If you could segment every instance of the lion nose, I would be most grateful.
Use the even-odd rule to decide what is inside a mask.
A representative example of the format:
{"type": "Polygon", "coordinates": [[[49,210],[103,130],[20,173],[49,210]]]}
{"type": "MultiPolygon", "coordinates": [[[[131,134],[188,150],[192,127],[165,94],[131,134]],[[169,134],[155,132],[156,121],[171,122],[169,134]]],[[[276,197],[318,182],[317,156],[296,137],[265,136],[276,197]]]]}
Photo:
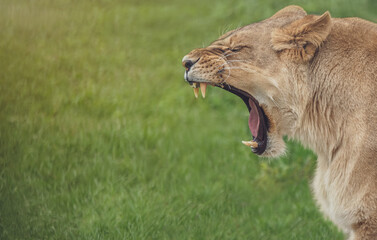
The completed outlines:
{"type": "Polygon", "coordinates": [[[194,64],[191,60],[184,60],[182,63],[183,66],[185,67],[186,71],[189,71],[190,69],[194,64]]]}
{"type": "Polygon", "coordinates": [[[199,58],[194,60],[189,58],[190,57],[186,56],[182,59],[182,65],[185,67],[186,71],[189,71],[194,64],[199,60],[199,58]]]}

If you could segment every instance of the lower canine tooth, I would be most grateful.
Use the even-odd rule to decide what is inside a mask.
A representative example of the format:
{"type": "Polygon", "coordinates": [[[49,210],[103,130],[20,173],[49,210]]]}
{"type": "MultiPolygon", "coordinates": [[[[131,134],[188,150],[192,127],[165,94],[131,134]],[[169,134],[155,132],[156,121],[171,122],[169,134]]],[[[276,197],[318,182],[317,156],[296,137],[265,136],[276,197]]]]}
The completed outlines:
{"type": "Polygon", "coordinates": [[[258,143],[254,141],[242,141],[243,144],[249,147],[257,148],[258,147],[258,143]]]}
{"type": "Polygon", "coordinates": [[[202,93],[202,97],[205,98],[206,89],[207,87],[207,83],[200,83],[201,93],[202,93]]]}
{"type": "Polygon", "coordinates": [[[199,88],[195,88],[197,87],[193,88],[195,97],[198,98],[199,88]]]}

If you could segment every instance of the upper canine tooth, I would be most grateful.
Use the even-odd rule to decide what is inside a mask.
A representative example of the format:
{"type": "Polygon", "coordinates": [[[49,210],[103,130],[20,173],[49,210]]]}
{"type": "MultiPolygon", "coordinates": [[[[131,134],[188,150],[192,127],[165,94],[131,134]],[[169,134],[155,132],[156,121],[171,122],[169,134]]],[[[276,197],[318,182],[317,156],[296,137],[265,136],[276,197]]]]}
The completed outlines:
{"type": "Polygon", "coordinates": [[[193,87],[195,97],[198,98],[199,88],[194,87],[194,89],[193,87]]]}
{"type": "Polygon", "coordinates": [[[205,98],[206,89],[207,87],[207,83],[200,83],[201,93],[202,93],[202,97],[205,98]]]}

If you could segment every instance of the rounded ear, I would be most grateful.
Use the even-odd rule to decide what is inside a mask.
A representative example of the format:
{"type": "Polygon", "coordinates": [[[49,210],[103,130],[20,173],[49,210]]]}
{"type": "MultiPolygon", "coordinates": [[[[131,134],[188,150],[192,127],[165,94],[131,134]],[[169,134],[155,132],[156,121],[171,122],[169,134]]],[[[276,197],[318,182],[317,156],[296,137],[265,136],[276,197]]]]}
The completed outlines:
{"type": "Polygon", "coordinates": [[[295,15],[302,16],[306,16],[307,14],[304,9],[299,6],[294,5],[290,5],[280,10],[274,14],[271,18],[276,18],[288,16],[295,15]]]}
{"type": "Polygon", "coordinates": [[[274,50],[280,53],[280,56],[295,62],[306,62],[312,59],[316,51],[326,39],[330,32],[332,23],[330,13],[326,11],[322,16],[309,15],[304,17],[304,18],[297,20],[286,26],[273,30],[271,37],[271,43],[274,50]]]}

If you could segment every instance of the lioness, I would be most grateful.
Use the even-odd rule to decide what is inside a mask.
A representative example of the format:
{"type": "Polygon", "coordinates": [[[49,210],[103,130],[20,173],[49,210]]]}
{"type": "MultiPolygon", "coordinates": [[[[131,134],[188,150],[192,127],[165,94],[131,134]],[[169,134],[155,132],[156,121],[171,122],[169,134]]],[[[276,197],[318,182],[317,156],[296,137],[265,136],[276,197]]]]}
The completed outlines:
{"type": "Polygon", "coordinates": [[[377,239],[377,64],[377,24],[356,18],[331,18],[329,11],[320,16],[307,14],[300,6],[288,6],[267,19],[226,33],[207,47],[195,49],[183,58],[183,65],[186,69],[184,78],[193,87],[196,97],[200,87],[204,97],[207,84],[220,87],[237,95],[244,101],[250,113],[248,124],[253,137],[251,141],[242,141],[260,156],[277,157],[285,152],[284,135],[297,139],[317,153],[318,161],[313,184],[314,195],[322,211],[352,239],[377,239]]]}

